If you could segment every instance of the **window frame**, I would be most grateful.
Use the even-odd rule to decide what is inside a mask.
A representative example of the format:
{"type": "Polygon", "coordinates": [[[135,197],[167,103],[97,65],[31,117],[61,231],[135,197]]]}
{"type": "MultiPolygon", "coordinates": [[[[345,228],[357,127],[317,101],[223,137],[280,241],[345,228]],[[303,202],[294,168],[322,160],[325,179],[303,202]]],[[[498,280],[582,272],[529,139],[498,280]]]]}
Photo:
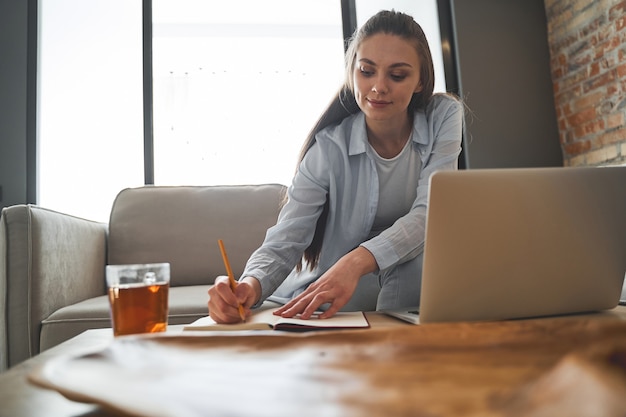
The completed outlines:
{"type": "MultiPolygon", "coordinates": [[[[38,171],[37,164],[38,158],[37,135],[37,92],[38,23],[39,0],[28,0],[27,91],[27,107],[26,111],[27,123],[26,142],[27,168],[26,195],[28,204],[38,204],[38,171]]],[[[144,181],[145,185],[154,185],[154,152],[153,99],[152,46],[152,0],[142,0],[143,84],[144,181]]],[[[451,5],[451,0],[437,0],[439,23],[447,91],[455,94],[461,95],[453,11],[451,5]]],[[[348,41],[357,26],[355,0],[340,0],[344,46],[347,47],[348,41]]],[[[459,159],[459,168],[464,169],[467,165],[464,149],[459,159]]]]}

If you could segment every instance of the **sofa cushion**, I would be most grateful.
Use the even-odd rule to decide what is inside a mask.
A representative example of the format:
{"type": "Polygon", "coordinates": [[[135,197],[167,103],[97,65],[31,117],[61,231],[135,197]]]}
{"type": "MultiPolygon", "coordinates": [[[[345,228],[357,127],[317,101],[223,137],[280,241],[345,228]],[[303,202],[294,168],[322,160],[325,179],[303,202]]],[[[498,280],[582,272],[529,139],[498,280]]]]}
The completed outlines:
{"type": "Polygon", "coordinates": [[[218,275],[226,275],[217,240],[223,239],[234,274],[238,277],[243,271],[246,261],[254,250],[262,243],[267,229],[275,224],[284,195],[285,187],[277,184],[261,185],[207,186],[179,186],[173,187],[147,186],[122,190],[114,202],[109,223],[108,264],[122,264],[167,262],[171,263],[171,286],[212,284],[218,275]]]}
{"type": "MultiPolygon", "coordinates": [[[[111,327],[109,304],[107,296],[99,296],[61,308],[42,321],[40,351],[50,348],[87,330],[91,329],[111,327]]],[[[208,314],[208,290],[211,285],[199,285],[170,288],[169,295],[169,301],[168,324],[172,325],[179,324],[187,324],[208,314]]]]}

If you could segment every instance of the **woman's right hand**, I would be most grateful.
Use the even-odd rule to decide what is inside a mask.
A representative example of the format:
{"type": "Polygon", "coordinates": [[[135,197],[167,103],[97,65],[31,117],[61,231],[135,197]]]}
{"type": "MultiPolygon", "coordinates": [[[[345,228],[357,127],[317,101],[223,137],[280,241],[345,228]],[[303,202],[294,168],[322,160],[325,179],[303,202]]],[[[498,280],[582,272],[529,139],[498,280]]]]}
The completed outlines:
{"type": "Polygon", "coordinates": [[[229,280],[227,276],[218,276],[213,285],[208,291],[209,298],[208,303],[209,316],[218,323],[236,323],[241,321],[239,310],[239,304],[244,307],[245,316],[249,317],[251,313],[250,308],[259,298],[261,293],[261,289],[259,281],[252,277],[246,277],[237,284],[234,291],[231,289],[229,280]]]}

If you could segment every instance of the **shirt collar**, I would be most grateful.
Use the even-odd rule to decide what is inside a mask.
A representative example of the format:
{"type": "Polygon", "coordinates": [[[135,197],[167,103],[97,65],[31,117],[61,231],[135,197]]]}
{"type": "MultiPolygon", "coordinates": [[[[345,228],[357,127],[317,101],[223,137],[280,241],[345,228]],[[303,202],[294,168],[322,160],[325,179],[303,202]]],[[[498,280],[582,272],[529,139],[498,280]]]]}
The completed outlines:
{"type": "MultiPolygon", "coordinates": [[[[366,152],[367,142],[367,135],[365,121],[365,117],[363,112],[359,112],[354,116],[350,136],[349,155],[356,155],[366,152]]],[[[419,110],[414,113],[413,131],[411,137],[414,143],[422,145],[428,144],[428,126],[426,116],[424,110],[419,110]]]]}

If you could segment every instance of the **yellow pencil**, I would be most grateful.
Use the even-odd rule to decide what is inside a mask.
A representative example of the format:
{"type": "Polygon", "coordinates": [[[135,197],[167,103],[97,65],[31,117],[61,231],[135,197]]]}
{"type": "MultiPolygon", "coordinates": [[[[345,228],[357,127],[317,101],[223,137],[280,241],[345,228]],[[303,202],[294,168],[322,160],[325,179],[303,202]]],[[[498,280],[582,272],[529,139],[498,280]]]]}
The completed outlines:
{"type": "MultiPolygon", "coordinates": [[[[234,292],[237,284],[236,283],[234,277],[228,258],[223,242],[220,238],[218,242],[223,260],[226,268],[229,281],[231,289],[234,292]]],[[[240,303],[238,309],[241,320],[245,322],[245,313],[242,305],[240,303]]]]}

